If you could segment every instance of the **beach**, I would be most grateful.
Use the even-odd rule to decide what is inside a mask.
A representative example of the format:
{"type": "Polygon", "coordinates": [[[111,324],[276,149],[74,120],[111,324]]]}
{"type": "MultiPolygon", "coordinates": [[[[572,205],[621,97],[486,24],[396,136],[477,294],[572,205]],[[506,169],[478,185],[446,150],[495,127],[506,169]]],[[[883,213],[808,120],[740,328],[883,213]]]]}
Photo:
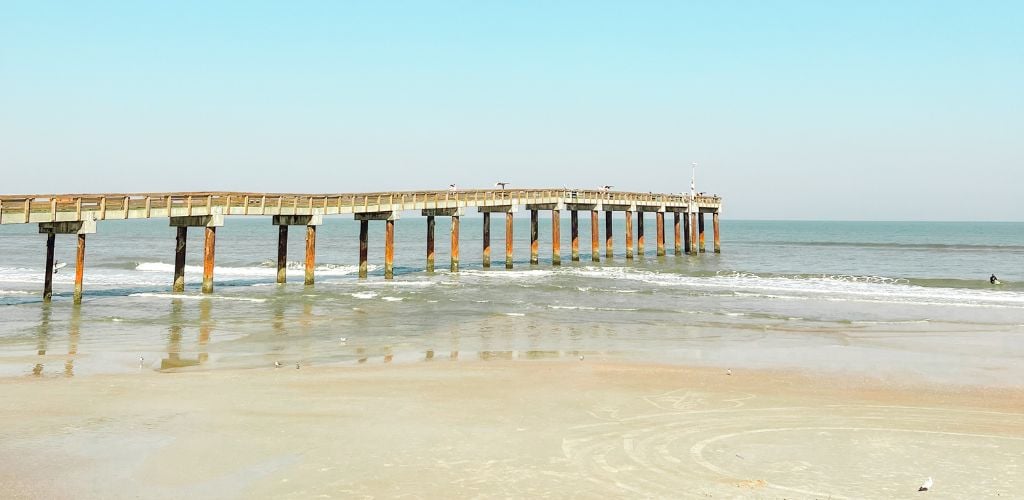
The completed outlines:
{"type": "Polygon", "coordinates": [[[936,479],[929,498],[1012,498],[1024,484],[1020,469],[1024,448],[1024,390],[952,387],[916,381],[824,376],[786,371],[700,368],[585,360],[512,361],[454,361],[341,368],[317,366],[105,375],[76,378],[0,379],[0,394],[8,404],[0,414],[4,435],[0,483],[9,498],[467,498],[471,497],[674,498],[911,498],[927,475],[936,479]]]}

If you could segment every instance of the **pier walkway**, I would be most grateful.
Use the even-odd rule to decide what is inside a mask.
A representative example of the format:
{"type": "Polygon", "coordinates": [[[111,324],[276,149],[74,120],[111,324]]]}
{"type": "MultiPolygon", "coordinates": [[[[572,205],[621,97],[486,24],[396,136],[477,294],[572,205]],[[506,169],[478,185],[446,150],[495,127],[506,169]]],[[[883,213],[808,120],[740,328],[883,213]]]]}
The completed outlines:
{"type": "Polygon", "coordinates": [[[712,214],[714,252],[720,252],[719,223],[720,196],[561,189],[486,189],[327,194],[214,192],[10,195],[0,195],[0,225],[38,223],[40,233],[47,235],[46,268],[43,300],[51,299],[54,246],[56,234],[76,234],[78,245],[74,294],[75,303],[81,302],[86,234],[96,233],[98,222],[108,220],[166,218],[177,231],[173,291],[183,291],[187,231],[190,226],[205,228],[203,293],[213,291],[216,228],[223,225],[226,216],[271,216],[273,224],[279,226],[277,281],[284,283],[289,226],[306,226],[305,284],[314,284],[316,230],[325,215],[352,214],[360,223],[359,277],[366,278],[368,254],[368,222],[377,220],[386,223],[384,261],[385,279],[393,278],[394,221],[405,211],[418,211],[427,218],[426,271],[434,271],[434,219],[438,216],[451,218],[451,271],[459,271],[459,218],[473,208],[483,214],[483,268],[491,267],[490,222],[491,213],[505,214],[505,268],[513,268],[513,215],[522,208],[531,212],[531,264],[538,263],[538,219],[540,210],[552,212],[552,265],[561,264],[560,233],[560,212],[567,209],[571,213],[572,261],[579,261],[578,211],[590,212],[592,260],[599,261],[599,212],[605,212],[605,256],[613,256],[612,212],[620,211],[625,213],[625,257],[634,258],[633,217],[636,213],[637,250],[642,254],[645,246],[644,213],[655,213],[657,256],[665,255],[665,213],[673,213],[675,255],[705,253],[704,214],[712,214]]]}

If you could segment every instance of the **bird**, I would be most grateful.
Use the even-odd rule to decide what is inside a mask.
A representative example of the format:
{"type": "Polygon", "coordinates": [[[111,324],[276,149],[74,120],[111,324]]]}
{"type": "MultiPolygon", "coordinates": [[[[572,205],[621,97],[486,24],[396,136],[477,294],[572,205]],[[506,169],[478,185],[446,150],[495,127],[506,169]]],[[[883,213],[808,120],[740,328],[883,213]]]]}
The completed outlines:
{"type": "Polygon", "coordinates": [[[275,368],[279,368],[283,366],[281,362],[280,361],[276,361],[274,362],[275,368]]]}
{"type": "Polygon", "coordinates": [[[345,337],[340,337],[339,341],[342,343],[343,343],[347,342],[347,338],[345,337]]]}
{"type": "Polygon", "coordinates": [[[300,369],[300,363],[298,362],[296,362],[295,367],[296,369],[300,369]]]}
{"type": "Polygon", "coordinates": [[[933,480],[932,477],[928,477],[924,482],[919,488],[918,491],[928,491],[932,488],[933,484],[933,480]]]}
{"type": "Polygon", "coordinates": [[[615,186],[609,185],[605,185],[600,188],[604,191],[608,191],[615,186]]]}
{"type": "Polygon", "coordinates": [[[579,357],[579,360],[582,361],[584,360],[584,355],[581,354],[579,357]]]}
{"type": "Polygon", "coordinates": [[[449,190],[450,192],[454,192],[458,189],[457,188],[456,184],[453,183],[449,185],[449,190]]]}
{"type": "Polygon", "coordinates": [[[511,183],[507,182],[500,181],[495,183],[495,187],[504,190],[507,185],[511,183]]]}
{"type": "Polygon", "coordinates": [[[143,368],[144,364],[144,357],[140,355],[139,360],[139,365],[140,369],[143,368]]]}
{"type": "Polygon", "coordinates": [[[726,374],[726,375],[730,375],[732,374],[731,369],[727,369],[726,374]]]}

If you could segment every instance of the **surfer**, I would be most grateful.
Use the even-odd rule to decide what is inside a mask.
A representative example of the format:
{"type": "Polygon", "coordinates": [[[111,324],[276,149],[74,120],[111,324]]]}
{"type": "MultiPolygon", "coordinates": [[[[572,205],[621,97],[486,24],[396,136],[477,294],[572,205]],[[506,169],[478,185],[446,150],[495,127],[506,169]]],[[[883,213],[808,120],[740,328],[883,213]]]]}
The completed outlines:
{"type": "Polygon", "coordinates": [[[1001,284],[1001,283],[996,276],[997,275],[992,274],[989,279],[990,283],[994,285],[996,285],[1001,284]]]}

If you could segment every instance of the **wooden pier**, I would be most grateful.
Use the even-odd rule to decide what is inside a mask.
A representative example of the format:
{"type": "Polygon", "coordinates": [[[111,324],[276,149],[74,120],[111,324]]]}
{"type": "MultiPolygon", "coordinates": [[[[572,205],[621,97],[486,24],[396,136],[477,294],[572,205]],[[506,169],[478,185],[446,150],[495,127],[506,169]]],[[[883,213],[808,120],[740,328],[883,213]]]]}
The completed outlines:
{"type": "Polygon", "coordinates": [[[492,213],[505,213],[505,268],[513,268],[513,216],[522,208],[530,212],[530,264],[538,264],[539,212],[550,211],[552,224],[552,265],[561,265],[560,211],[569,210],[571,225],[571,261],[579,261],[578,211],[590,211],[592,261],[599,262],[599,212],[605,212],[605,258],[613,258],[612,212],[625,212],[625,258],[634,259],[633,219],[636,214],[636,252],[645,255],[644,214],[655,213],[657,256],[665,256],[664,213],[673,213],[674,255],[705,253],[704,214],[712,214],[714,253],[720,252],[719,219],[722,198],[715,196],[562,189],[498,189],[322,194],[218,192],[100,194],[0,195],[0,224],[38,224],[39,232],[47,235],[44,301],[51,299],[54,249],[56,234],[77,234],[77,249],[74,300],[78,304],[82,297],[86,235],[96,232],[99,221],[112,220],[166,218],[177,230],[172,291],[184,291],[185,253],[189,228],[204,228],[203,293],[212,293],[217,230],[229,216],[270,216],[278,229],[277,283],[286,281],[288,226],[306,226],[305,284],[313,285],[317,227],[323,224],[324,215],[352,214],[360,223],[359,278],[367,277],[369,247],[368,226],[371,221],[385,222],[384,277],[392,280],[395,224],[402,212],[417,211],[427,218],[426,271],[434,271],[435,217],[450,217],[450,271],[459,271],[459,221],[466,211],[474,209],[483,214],[483,268],[491,266],[490,225],[492,213]]]}

